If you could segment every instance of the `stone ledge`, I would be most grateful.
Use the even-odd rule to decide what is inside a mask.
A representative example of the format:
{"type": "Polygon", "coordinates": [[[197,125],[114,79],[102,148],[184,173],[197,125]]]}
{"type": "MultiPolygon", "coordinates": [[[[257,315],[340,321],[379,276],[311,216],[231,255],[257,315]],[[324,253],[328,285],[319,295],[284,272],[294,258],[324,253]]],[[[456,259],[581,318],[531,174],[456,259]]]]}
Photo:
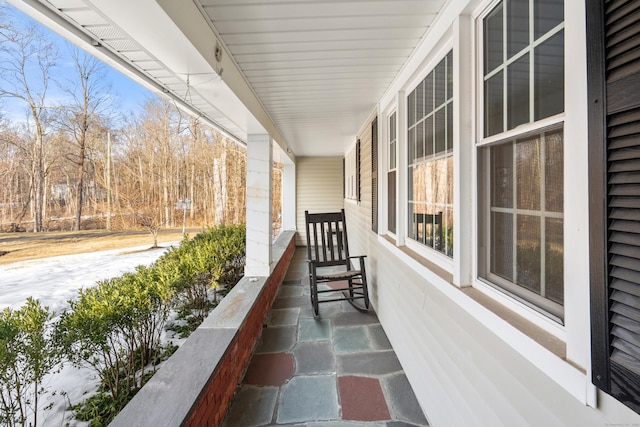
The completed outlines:
{"type": "MultiPolygon", "coordinates": [[[[271,278],[261,277],[259,278],[242,278],[232,290],[176,352],[158,371],[109,425],[113,427],[150,426],[177,427],[183,425],[195,411],[208,385],[216,375],[227,356],[234,357],[229,350],[234,343],[262,293],[271,278]]],[[[273,245],[274,267],[283,261],[294,239],[295,231],[284,231],[273,245]]],[[[234,392],[236,385],[234,381],[233,388],[234,392]]]]}

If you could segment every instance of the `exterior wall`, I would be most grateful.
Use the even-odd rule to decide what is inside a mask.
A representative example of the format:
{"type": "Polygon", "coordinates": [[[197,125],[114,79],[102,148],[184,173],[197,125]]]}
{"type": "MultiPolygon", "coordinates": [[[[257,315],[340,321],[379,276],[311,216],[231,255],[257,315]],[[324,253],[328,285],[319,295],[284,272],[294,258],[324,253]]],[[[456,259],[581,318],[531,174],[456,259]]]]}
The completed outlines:
{"type": "MultiPolygon", "coordinates": [[[[474,61],[461,65],[454,76],[458,86],[455,155],[462,159],[454,179],[465,181],[456,185],[455,191],[464,191],[463,200],[458,197],[455,209],[467,208],[456,221],[465,220],[466,234],[458,237],[456,255],[459,259],[445,272],[415,253],[408,254],[399,228],[396,242],[392,236],[384,236],[384,223],[380,228],[381,237],[371,231],[371,201],[370,126],[375,110],[357,135],[362,145],[361,169],[362,191],[360,202],[345,200],[345,208],[349,227],[350,249],[353,254],[366,254],[372,303],[414,389],[416,395],[432,426],[573,426],[640,425],[640,417],[615,399],[595,389],[590,379],[588,276],[585,266],[588,244],[586,209],[576,210],[588,202],[588,192],[584,185],[587,162],[585,138],[586,109],[583,49],[584,3],[568,0],[566,4],[566,64],[579,70],[566,82],[565,151],[565,194],[565,294],[573,303],[567,308],[561,332],[554,334],[517,311],[499,296],[487,296],[474,288],[475,260],[475,183],[473,115],[477,101],[473,94],[475,74],[467,73],[474,61]]],[[[438,51],[478,52],[473,40],[474,13],[489,2],[452,2],[427,38],[429,46],[416,49],[422,57],[414,58],[376,110],[386,112],[395,99],[406,102],[402,96],[420,76],[438,51]]],[[[385,115],[379,115],[379,183],[385,180],[385,115]]],[[[384,193],[379,193],[379,212],[386,210],[384,193]]],[[[399,187],[398,196],[406,204],[406,189],[399,187]]],[[[397,141],[407,141],[401,134],[397,141]]]]}
{"type": "Polygon", "coordinates": [[[343,208],[343,188],[342,157],[298,157],[296,164],[296,173],[297,221],[297,237],[296,244],[300,246],[306,246],[305,215],[305,210],[312,212],[331,212],[338,211],[343,208]]]}

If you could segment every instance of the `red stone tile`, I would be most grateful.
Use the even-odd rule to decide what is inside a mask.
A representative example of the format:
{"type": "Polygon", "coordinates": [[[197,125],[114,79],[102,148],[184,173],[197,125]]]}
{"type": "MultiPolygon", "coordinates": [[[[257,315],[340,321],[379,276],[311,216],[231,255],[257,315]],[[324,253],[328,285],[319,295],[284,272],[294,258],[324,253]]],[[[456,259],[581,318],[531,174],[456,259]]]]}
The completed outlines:
{"type": "Polygon", "coordinates": [[[254,355],[250,363],[243,381],[246,384],[265,386],[280,386],[293,376],[295,367],[293,356],[289,353],[273,353],[269,354],[258,354],[254,355]]]}
{"type": "Polygon", "coordinates": [[[331,288],[334,289],[348,288],[348,281],[345,280],[343,281],[327,282],[326,285],[331,288]]]}
{"type": "Polygon", "coordinates": [[[339,393],[342,407],[342,418],[346,420],[369,421],[374,421],[389,420],[390,416],[386,401],[378,379],[353,376],[342,376],[338,378],[339,393]]]}

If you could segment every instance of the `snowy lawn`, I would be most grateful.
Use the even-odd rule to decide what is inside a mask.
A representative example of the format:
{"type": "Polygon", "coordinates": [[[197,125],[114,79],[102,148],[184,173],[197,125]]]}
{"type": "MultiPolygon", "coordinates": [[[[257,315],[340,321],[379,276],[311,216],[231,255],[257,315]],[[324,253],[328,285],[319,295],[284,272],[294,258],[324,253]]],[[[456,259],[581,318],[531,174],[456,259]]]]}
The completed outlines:
{"type": "MultiPolygon", "coordinates": [[[[163,244],[160,249],[150,249],[146,246],[74,255],[61,256],[21,262],[0,266],[0,310],[6,307],[19,308],[30,296],[39,300],[43,306],[48,306],[53,313],[57,315],[68,307],[68,301],[76,296],[78,289],[94,286],[96,281],[115,277],[134,270],[137,265],[150,265],[173,244],[177,246],[179,242],[163,244]]],[[[77,404],[89,397],[96,388],[99,382],[93,371],[66,366],[60,373],[50,375],[45,381],[44,385],[49,392],[44,403],[38,406],[44,407],[50,403],[54,406],[49,410],[40,412],[38,416],[38,426],[65,426],[68,422],[70,426],[82,426],[89,423],[74,421],[68,408],[69,404],[77,404]]],[[[176,344],[180,344],[182,340],[171,337],[166,337],[176,344]]]]}

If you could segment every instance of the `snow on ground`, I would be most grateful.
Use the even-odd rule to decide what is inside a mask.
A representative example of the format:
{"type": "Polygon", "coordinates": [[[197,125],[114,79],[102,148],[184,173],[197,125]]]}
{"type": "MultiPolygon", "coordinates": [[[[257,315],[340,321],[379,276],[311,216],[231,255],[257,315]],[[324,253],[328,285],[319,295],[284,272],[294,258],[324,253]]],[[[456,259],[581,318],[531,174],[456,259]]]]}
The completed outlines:
{"type": "MultiPolygon", "coordinates": [[[[133,271],[137,265],[150,265],[171,246],[179,243],[165,243],[162,248],[149,250],[148,246],[72,255],[53,257],[9,264],[0,266],[0,310],[6,307],[19,308],[30,296],[38,299],[43,306],[48,306],[51,312],[59,313],[68,307],[68,301],[76,296],[78,289],[94,286],[96,281],[118,276],[124,273],[133,271]]],[[[91,392],[96,389],[99,382],[92,370],[65,366],[61,372],[49,375],[43,384],[49,393],[41,407],[52,403],[53,407],[46,411],[39,411],[38,426],[75,426],[82,426],[88,424],[72,420],[72,413],[68,409],[69,404],[76,404],[89,397],[91,392]]]]}

